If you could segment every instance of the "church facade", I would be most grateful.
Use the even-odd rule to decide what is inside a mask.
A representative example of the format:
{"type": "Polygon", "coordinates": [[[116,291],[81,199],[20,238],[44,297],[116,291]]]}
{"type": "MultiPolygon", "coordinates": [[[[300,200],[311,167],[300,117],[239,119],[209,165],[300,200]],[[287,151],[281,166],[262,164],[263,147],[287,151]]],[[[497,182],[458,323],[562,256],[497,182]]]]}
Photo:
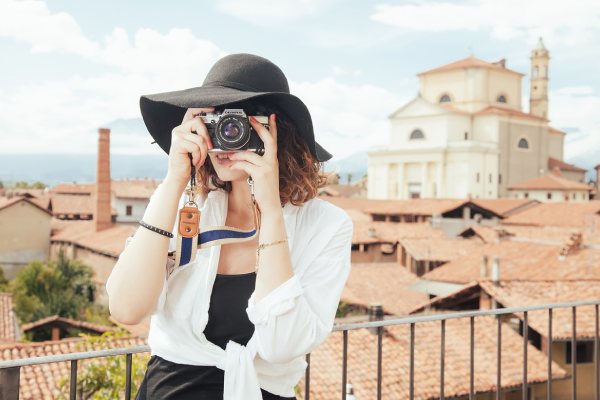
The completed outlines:
{"type": "Polygon", "coordinates": [[[504,59],[490,63],[472,56],[419,74],[419,95],[390,115],[390,142],[385,148],[368,151],[368,198],[377,199],[438,198],[491,198],[508,197],[508,186],[549,173],[549,160],[562,160],[565,133],[549,126],[548,109],[549,54],[541,39],[531,54],[530,113],[523,112],[521,99],[523,74],[506,67],[504,59]]]}

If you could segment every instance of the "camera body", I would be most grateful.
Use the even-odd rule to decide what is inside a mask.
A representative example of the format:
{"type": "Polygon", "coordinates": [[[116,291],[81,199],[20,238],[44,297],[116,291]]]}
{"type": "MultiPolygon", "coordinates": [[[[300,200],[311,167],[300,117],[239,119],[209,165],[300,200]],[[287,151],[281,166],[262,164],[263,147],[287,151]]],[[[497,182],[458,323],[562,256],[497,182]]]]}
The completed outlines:
{"type": "MultiPolygon", "coordinates": [[[[206,126],[213,145],[211,152],[217,151],[233,151],[250,150],[260,155],[264,155],[264,143],[258,134],[250,124],[249,118],[243,109],[224,109],[223,111],[217,110],[213,113],[201,113],[198,115],[203,121],[206,126]]],[[[264,126],[269,129],[268,116],[256,115],[254,117],[264,126]]]]}

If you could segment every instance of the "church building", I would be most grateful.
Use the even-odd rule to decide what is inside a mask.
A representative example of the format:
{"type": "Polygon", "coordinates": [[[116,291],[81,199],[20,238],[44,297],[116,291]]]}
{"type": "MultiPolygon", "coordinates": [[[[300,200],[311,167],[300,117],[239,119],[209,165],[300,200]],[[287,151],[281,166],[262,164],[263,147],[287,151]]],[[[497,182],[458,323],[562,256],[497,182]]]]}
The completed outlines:
{"type": "Polygon", "coordinates": [[[583,180],[584,170],[563,162],[564,132],[549,126],[548,110],[549,54],[541,39],[531,53],[530,105],[528,114],[522,110],[522,79],[524,74],[507,68],[505,58],[491,63],[471,56],[443,66],[419,73],[419,95],[390,115],[390,138],[388,146],[368,151],[368,199],[444,198],[497,198],[510,196],[508,189],[512,185],[550,173],[554,165],[559,164],[573,167],[569,173],[575,173],[574,179],[583,180]]]}

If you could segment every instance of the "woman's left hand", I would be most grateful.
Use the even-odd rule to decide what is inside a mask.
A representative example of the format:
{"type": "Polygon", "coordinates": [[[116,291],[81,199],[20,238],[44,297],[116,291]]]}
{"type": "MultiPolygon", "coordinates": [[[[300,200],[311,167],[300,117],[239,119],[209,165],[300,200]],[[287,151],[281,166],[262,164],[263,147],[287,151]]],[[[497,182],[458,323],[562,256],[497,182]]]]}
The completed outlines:
{"type": "Polygon", "coordinates": [[[254,189],[255,199],[258,204],[261,214],[273,212],[281,211],[281,204],[279,190],[279,170],[277,154],[277,130],[275,118],[275,114],[269,115],[269,129],[265,128],[262,124],[252,117],[249,118],[251,125],[258,134],[264,144],[265,153],[261,156],[252,151],[245,151],[233,153],[229,156],[229,160],[235,160],[229,164],[229,168],[242,170],[249,174],[254,182],[254,189]]]}

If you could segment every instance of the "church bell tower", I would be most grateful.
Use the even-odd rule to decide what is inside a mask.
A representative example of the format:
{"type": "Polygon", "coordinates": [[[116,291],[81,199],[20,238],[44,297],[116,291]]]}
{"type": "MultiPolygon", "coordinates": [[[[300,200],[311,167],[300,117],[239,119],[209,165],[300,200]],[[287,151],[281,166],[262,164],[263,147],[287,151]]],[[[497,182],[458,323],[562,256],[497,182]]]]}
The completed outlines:
{"type": "Polygon", "coordinates": [[[547,95],[549,77],[548,73],[549,65],[549,53],[544,45],[541,37],[540,36],[537,46],[532,50],[530,58],[531,62],[530,87],[530,114],[548,119],[548,93],[547,95]]]}

